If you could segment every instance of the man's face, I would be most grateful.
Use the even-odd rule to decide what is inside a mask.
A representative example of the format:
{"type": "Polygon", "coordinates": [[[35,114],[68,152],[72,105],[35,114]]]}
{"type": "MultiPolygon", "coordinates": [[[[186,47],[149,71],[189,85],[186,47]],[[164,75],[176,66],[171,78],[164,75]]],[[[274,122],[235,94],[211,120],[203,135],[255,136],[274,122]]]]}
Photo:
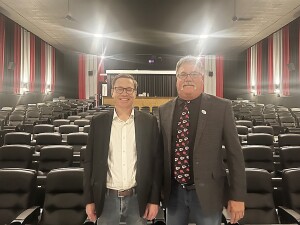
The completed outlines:
{"type": "Polygon", "coordinates": [[[203,91],[203,74],[201,74],[200,69],[195,64],[195,63],[190,62],[186,62],[181,65],[178,70],[176,75],[177,77],[176,85],[178,94],[179,97],[185,100],[191,100],[197,98],[203,91]]]}
{"type": "Polygon", "coordinates": [[[117,79],[112,90],[111,89],[111,93],[115,103],[115,107],[118,108],[131,108],[133,105],[134,100],[136,97],[136,91],[134,88],[134,83],[131,79],[127,78],[120,78],[118,79],[117,79]]]}

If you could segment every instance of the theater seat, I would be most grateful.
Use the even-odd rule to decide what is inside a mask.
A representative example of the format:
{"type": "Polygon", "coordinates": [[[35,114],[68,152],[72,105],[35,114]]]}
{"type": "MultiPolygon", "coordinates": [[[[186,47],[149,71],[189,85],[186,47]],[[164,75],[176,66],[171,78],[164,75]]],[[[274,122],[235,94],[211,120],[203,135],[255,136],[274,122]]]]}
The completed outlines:
{"type": "Polygon", "coordinates": [[[32,170],[10,169],[0,169],[0,225],[4,225],[9,224],[18,216],[25,210],[33,206],[35,201],[36,179],[36,171],[32,170]]]}
{"type": "Polygon", "coordinates": [[[60,168],[71,167],[72,166],[73,158],[73,149],[71,146],[61,145],[55,145],[51,146],[45,146],[41,148],[40,152],[39,167],[40,175],[48,173],[49,171],[53,169],[60,168]]]}
{"type": "Polygon", "coordinates": [[[45,202],[44,203],[43,210],[39,224],[40,225],[80,225],[84,223],[86,219],[85,206],[83,198],[83,169],[79,168],[67,168],[65,169],[57,169],[53,170],[47,175],[46,184],[45,202]]]}
{"type": "MultiPolygon", "coordinates": [[[[279,222],[278,215],[277,215],[273,198],[273,190],[271,174],[267,171],[262,169],[254,169],[246,168],[247,192],[245,202],[245,211],[244,218],[239,221],[239,224],[243,225],[244,224],[278,224],[279,222]]],[[[223,212],[228,222],[229,218],[227,212],[224,210],[223,212]]]]}
{"type": "Polygon", "coordinates": [[[32,166],[32,150],[30,146],[26,145],[6,145],[1,147],[0,148],[0,168],[23,168],[30,169],[32,166]]]}

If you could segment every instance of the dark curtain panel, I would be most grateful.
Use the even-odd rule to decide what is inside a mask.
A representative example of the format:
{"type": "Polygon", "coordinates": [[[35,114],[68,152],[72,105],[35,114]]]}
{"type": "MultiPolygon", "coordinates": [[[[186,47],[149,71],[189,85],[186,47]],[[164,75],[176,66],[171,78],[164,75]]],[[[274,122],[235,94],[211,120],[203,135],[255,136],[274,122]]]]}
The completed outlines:
{"type": "Polygon", "coordinates": [[[290,23],[289,26],[289,47],[290,59],[288,67],[289,68],[290,80],[290,95],[300,94],[299,87],[300,89],[299,80],[299,75],[298,77],[299,71],[299,28],[300,20],[299,18],[290,23]]]}
{"type": "Polygon", "coordinates": [[[262,67],[261,90],[261,94],[267,94],[268,92],[268,40],[266,37],[262,42],[262,67]]]}
{"type": "MultiPolygon", "coordinates": [[[[164,74],[158,75],[152,75],[141,74],[137,75],[133,75],[133,77],[137,80],[138,86],[138,90],[137,94],[141,94],[145,92],[149,93],[149,97],[173,97],[177,96],[176,85],[176,79],[175,75],[168,75],[164,74]]],[[[107,76],[108,80],[108,87],[109,89],[108,94],[110,95],[111,84],[113,79],[116,75],[109,75],[107,76]]]]}
{"type": "Polygon", "coordinates": [[[4,66],[4,79],[3,92],[13,93],[14,72],[14,22],[7,18],[6,19],[5,27],[6,31],[5,49],[4,66]]]}

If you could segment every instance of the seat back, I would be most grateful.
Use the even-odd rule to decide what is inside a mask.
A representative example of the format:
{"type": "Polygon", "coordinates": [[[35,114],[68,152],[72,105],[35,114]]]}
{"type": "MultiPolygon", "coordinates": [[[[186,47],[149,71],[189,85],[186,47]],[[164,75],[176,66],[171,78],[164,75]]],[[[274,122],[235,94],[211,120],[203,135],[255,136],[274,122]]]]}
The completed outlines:
{"type": "Polygon", "coordinates": [[[287,146],[279,149],[280,161],[282,168],[282,169],[295,168],[299,167],[300,169],[300,146],[287,146]]]}
{"type": "Polygon", "coordinates": [[[60,125],[59,128],[59,133],[63,134],[67,134],[72,133],[79,132],[79,126],[77,125],[73,125],[69,124],[67,125],[60,125]]]}
{"type": "Polygon", "coordinates": [[[279,134],[278,137],[278,143],[279,147],[288,146],[300,146],[300,134],[279,134]]]}
{"type": "Polygon", "coordinates": [[[247,137],[247,144],[250,145],[260,145],[273,146],[274,136],[270,134],[264,133],[249,133],[247,137]]]}
{"type": "Polygon", "coordinates": [[[32,170],[16,169],[0,169],[0,225],[10,224],[10,223],[14,219],[22,212],[29,207],[33,206],[35,199],[35,195],[34,195],[36,187],[36,171],[32,170]]]}
{"type": "Polygon", "coordinates": [[[274,164],[273,161],[273,154],[272,150],[269,146],[257,145],[254,145],[250,146],[242,146],[243,154],[245,162],[245,167],[248,168],[253,168],[264,169],[268,171],[269,172],[274,172],[275,170],[274,164]]]}
{"type": "Polygon", "coordinates": [[[269,134],[274,135],[274,130],[272,126],[253,126],[252,131],[254,133],[265,133],[269,134]]]}
{"type": "Polygon", "coordinates": [[[48,224],[55,225],[79,225],[83,224],[86,218],[85,207],[83,196],[83,169],[79,168],[68,168],[66,169],[57,169],[53,170],[47,175],[46,184],[46,190],[43,211],[41,218],[40,225],[44,225],[48,224]]]}
{"type": "Polygon", "coordinates": [[[88,134],[86,133],[79,132],[75,133],[71,133],[67,135],[67,144],[74,147],[74,152],[79,152],[82,147],[83,146],[87,145],[88,134]]]}
{"type": "Polygon", "coordinates": [[[7,145],[0,147],[0,168],[27,168],[27,169],[31,168],[32,164],[32,150],[30,146],[26,145],[7,145]]]}
{"type": "Polygon", "coordinates": [[[245,203],[245,211],[244,218],[238,222],[241,224],[278,224],[279,222],[277,214],[275,208],[273,197],[273,190],[271,174],[268,171],[260,169],[254,169],[246,168],[247,192],[245,203]]]}
{"type": "Polygon", "coordinates": [[[60,145],[55,145],[53,146],[45,146],[41,148],[40,153],[39,170],[43,172],[43,173],[47,173],[51,170],[53,169],[60,168],[70,167],[72,166],[73,158],[73,150],[72,146],[60,145]]]}
{"type": "Polygon", "coordinates": [[[299,213],[300,213],[300,181],[299,183],[300,177],[300,168],[295,168],[291,169],[287,169],[283,170],[282,176],[283,188],[283,192],[285,195],[286,202],[288,207],[294,210],[299,213]]]}
{"type": "Polygon", "coordinates": [[[39,125],[35,125],[33,129],[33,133],[34,135],[42,133],[49,133],[54,132],[54,126],[50,124],[37,124],[39,125]]]}
{"type": "Polygon", "coordinates": [[[31,135],[30,133],[22,132],[13,132],[5,134],[4,139],[4,144],[6,145],[17,144],[30,145],[31,143],[31,135]]]}

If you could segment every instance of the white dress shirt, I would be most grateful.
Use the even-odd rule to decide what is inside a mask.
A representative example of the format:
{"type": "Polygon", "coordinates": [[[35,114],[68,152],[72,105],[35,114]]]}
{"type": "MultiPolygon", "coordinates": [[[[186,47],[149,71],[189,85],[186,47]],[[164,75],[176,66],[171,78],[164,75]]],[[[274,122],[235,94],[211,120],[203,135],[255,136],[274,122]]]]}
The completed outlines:
{"type": "Polygon", "coordinates": [[[124,190],[129,189],[136,186],[136,172],[137,156],[135,134],[134,110],[133,108],[131,114],[127,121],[120,120],[115,110],[114,112],[111,130],[109,147],[108,160],[107,185],[107,188],[117,190],[124,190]]]}

